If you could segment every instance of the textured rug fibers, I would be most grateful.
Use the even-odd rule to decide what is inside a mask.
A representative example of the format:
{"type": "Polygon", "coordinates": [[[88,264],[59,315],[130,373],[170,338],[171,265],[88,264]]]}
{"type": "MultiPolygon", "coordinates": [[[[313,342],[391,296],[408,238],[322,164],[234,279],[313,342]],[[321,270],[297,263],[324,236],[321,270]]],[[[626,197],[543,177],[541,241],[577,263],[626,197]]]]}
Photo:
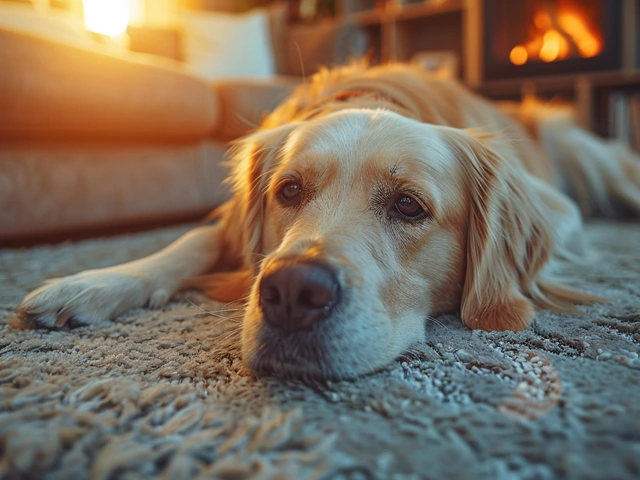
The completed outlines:
{"type": "Polygon", "coordinates": [[[419,479],[541,479],[562,478],[607,479],[640,478],[640,225],[620,223],[591,223],[586,231],[599,258],[594,264],[574,269],[575,280],[584,290],[611,299],[610,303],[581,307],[576,314],[539,313],[531,329],[518,333],[491,333],[467,331],[455,316],[444,316],[429,324],[424,342],[385,370],[354,381],[312,386],[278,379],[258,379],[242,368],[237,341],[240,312],[233,306],[208,305],[195,293],[160,310],[137,309],[104,324],[61,331],[15,331],[7,327],[7,319],[21,298],[45,279],[110,265],[146,255],[178,237],[183,228],[57,246],[0,251],[0,478],[103,479],[154,479],[218,478],[229,479],[419,479]]]}

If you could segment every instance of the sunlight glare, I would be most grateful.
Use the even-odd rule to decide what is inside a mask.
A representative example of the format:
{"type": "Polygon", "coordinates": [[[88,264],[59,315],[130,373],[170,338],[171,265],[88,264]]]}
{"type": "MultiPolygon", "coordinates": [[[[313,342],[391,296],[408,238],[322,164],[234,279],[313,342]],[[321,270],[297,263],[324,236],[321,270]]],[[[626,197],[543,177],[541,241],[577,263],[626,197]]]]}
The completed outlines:
{"type": "Polygon", "coordinates": [[[97,33],[110,36],[116,36],[125,32],[129,21],[129,0],[83,0],[85,25],[88,30],[97,33]]]}

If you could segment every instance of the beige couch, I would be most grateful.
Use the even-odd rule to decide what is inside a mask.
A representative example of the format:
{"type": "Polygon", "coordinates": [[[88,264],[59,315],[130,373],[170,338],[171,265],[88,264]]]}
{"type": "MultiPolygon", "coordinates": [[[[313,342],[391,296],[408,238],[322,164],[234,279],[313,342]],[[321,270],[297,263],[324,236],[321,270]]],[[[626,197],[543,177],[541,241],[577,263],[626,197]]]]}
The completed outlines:
{"type": "Polygon", "coordinates": [[[246,133],[290,93],[303,73],[310,74],[320,66],[344,63],[349,56],[359,57],[368,50],[365,31],[349,20],[327,20],[311,25],[288,25],[287,2],[273,3],[268,10],[270,47],[274,55],[276,77],[266,80],[233,80],[208,82],[194,76],[180,57],[183,32],[179,30],[154,32],[147,29],[129,32],[131,50],[161,54],[173,59],[115,48],[107,42],[99,45],[78,22],[52,10],[42,16],[26,5],[0,1],[0,245],[53,240],[199,218],[226,198],[227,191],[222,182],[227,175],[222,163],[228,142],[246,133]]]}
{"type": "Polygon", "coordinates": [[[129,53],[116,56],[100,50],[51,41],[38,36],[0,29],[0,216],[0,241],[4,244],[116,227],[198,217],[222,201],[227,194],[222,182],[227,173],[221,165],[227,142],[247,132],[251,123],[257,124],[264,113],[276,106],[298,82],[288,77],[265,81],[232,81],[210,84],[192,76],[178,64],[146,55],[129,53]]]}

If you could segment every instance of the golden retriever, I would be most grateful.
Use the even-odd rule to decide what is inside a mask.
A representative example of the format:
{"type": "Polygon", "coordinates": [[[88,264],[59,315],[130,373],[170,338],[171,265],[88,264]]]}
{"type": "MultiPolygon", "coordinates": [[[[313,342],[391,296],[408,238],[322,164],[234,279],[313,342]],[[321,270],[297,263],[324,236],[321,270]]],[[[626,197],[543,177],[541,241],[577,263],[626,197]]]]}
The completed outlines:
{"type": "Polygon", "coordinates": [[[640,213],[640,162],[628,149],[602,140],[579,128],[567,111],[533,105],[499,107],[471,93],[455,81],[433,78],[416,66],[395,64],[372,67],[356,64],[319,72],[266,119],[259,130],[238,141],[232,153],[234,196],[213,213],[214,224],[201,226],[148,258],[110,268],[88,271],[50,282],[28,295],[16,310],[12,324],[18,328],[63,326],[69,318],[87,324],[106,320],[136,306],[160,307],[179,289],[195,285],[219,300],[246,299],[242,330],[242,353],[246,366],[256,372],[328,378],[352,377],[383,367],[424,337],[426,317],[456,311],[469,329],[525,330],[539,308],[561,310],[598,299],[571,289],[557,274],[559,264],[580,259],[587,253],[580,212],[610,214],[621,206],[640,213]]]}

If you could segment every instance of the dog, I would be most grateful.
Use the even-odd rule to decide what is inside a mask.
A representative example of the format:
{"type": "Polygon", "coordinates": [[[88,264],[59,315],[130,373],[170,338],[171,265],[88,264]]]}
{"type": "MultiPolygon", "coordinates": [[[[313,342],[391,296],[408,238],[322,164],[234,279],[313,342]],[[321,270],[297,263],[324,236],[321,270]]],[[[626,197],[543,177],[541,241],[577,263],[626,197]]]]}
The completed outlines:
{"type": "Polygon", "coordinates": [[[11,324],[18,328],[58,328],[72,319],[79,325],[105,321],[137,306],[161,307],[181,288],[196,287],[222,302],[243,299],[245,306],[241,338],[244,365],[256,373],[332,379],[352,378],[382,368],[424,337],[426,318],[455,311],[469,329],[518,331],[528,327],[537,309],[568,310],[577,304],[603,300],[573,289],[559,274],[560,266],[588,258],[582,215],[613,215],[621,208],[640,213],[640,161],[628,148],[601,139],[580,128],[566,109],[536,104],[498,106],[472,93],[456,81],[434,78],[415,65],[393,64],[371,67],[356,61],[348,66],[320,70],[265,119],[259,129],[236,142],[231,154],[233,195],[213,213],[207,222],[148,258],[109,268],[88,271],[51,281],[28,295],[16,309],[11,324]]]}

